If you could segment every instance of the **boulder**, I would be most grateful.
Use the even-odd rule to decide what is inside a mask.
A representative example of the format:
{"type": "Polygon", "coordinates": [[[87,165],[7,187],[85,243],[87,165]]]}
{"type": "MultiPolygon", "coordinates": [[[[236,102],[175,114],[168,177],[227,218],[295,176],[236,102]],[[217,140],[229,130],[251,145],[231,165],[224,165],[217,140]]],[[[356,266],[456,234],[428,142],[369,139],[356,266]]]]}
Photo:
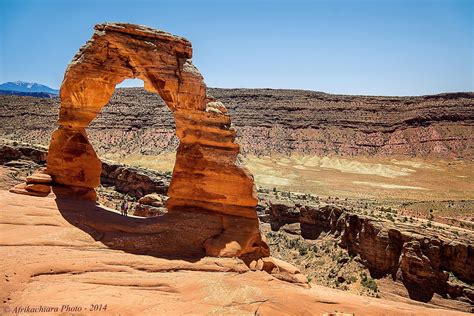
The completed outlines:
{"type": "Polygon", "coordinates": [[[138,203],[135,207],[133,211],[133,215],[143,217],[153,217],[160,216],[167,213],[167,209],[163,207],[157,207],[138,203]]]}
{"type": "Polygon", "coordinates": [[[290,282],[305,286],[306,287],[310,287],[307,278],[294,266],[288,263],[276,258],[272,257],[261,258],[263,262],[263,270],[271,274],[277,278],[290,282]]]}
{"type": "Polygon", "coordinates": [[[148,194],[138,200],[138,204],[139,203],[143,205],[147,205],[157,207],[163,207],[163,198],[159,195],[155,193],[151,194],[148,194]]]}

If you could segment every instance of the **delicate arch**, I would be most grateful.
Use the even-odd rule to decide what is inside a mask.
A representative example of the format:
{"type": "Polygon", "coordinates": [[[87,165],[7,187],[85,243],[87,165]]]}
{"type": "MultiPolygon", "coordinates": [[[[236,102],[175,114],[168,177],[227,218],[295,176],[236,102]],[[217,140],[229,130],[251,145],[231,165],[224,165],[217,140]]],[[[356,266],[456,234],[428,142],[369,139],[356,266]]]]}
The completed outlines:
{"type": "Polygon", "coordinates": [[[85,129],[109,101],[117,84],[128,78],[138,78],[144,81],[146,90],[159,94],[173,113],[176,123],[176,133],[180,141],[176,157],[167,205],[169,212],[191,208],[256,219],[255,207],[257,202],[253,177],[236,162],[240,147],[234,142],[236,134],[232,128],[230,118],[224,105],[206,94],[206,86],[200,73],[191,61],[192,53],[191,43],[186,39],[138,25],[114,23],[96,25],[94,35],[76,54],[66,71],[60,92],[61,104],[57,130],[53,133],[49,149],[47,173],[51,175],[54,182],[85,198],[95,199],[95,189],[100,183],[101,163],[88,139],[85,129]]]}

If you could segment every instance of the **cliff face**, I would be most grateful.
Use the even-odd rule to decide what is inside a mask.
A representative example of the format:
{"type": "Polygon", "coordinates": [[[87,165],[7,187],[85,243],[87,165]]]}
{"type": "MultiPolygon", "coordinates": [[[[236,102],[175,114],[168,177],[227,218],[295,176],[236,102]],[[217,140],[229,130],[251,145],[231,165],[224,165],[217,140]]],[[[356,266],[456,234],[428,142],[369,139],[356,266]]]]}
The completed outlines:
{"type": "Polygon", "coordinates": [[[322,234],[331,234],[339,238],[339,245],[355,256],[360,256],[363,263],[370,271],[373,277],[378,278],[389,276],[403,283],[407,290],[409,296],[413,299],[426,302],[430,301],[435,293],[447,298],[458,298],[472,303],[474,299],[474,291],[472,287],[474,280],[474,259],[473,236],[471,232],[459,238],[459,232],[442,227],[424,228],[417,223],[407,223],[393,222],[374,217],[351,213],[339,207],[331,206],[294,205],[279,202],[270,206],[270,218],[273,230],[277,230],[284,225],[292,223],[299,223],[302,237],[309,239],[316,239],[322,234]],[[454,277],[466,283],[462,285],[451,280],[454,277]]]}
{"type": "MultiPolygon", "coordinates": [[[[322,155],[326,154],[376,156],[396,155],[437,158],[473,158],[474,135],[474,93],[455,93],[415,97],[379,97],[334,95],[317,92],[296,90],[246,89],[208,89],[210,93],[226,105],[238,132],[237,139],[244,154],[266,155],[298,153],[322,155]]],[[[178,143],[174,131],[174,121],[170,112],[158,95],[146,92],[141,88],[117,89],[110,102],[88,128],[89,137],[99,155],[117,153],[124,154],[137,153],[153,155],[176,150],[178,143]]],[[[47,144],[58,114],[59,99],[43,99],[15,96],[0,96],[0,137],[22,140],[28,142],[47,144]],[[21,131],[17,130],[18,123],[23,127],[21,131]]]]}
{"type": "Polygon", "coordinates": [[[473,141],[472,135],[474,119],[474,94],[465,93],[415,97],[376,97],[333,95],[308,91],[274,90],[220,90],[225,93],[218,96],[236,112],[235,124],[240,124],[239,129],[242,134],[244,151],[259,154],[266,154],[273,151],[281,153],[296,152],[319,154],[361,155],[370,156],[397,155],[443,157],[464,157],[472,155],[469,148],[473,141]],[[265,140],[270,140],[269,147],[265,140]]]}

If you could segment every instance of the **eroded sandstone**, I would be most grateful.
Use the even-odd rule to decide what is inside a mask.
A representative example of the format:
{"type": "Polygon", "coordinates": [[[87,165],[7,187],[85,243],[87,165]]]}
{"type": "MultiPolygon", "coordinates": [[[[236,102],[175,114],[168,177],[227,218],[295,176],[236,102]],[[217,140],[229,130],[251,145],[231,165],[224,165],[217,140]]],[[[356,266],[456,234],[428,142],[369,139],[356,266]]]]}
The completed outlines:
{"type": "MultiPolygon", "coordinates": [[[[191,253],[197,253],[203,248],[208,255],[229,257],[240,256],[249,261],[270,255],[268,246],[262,241],[255,209],[257,204],[256,191],[252,175],[236,162],[241,147],[235,143],[236,132],[231,128],[231,120],[224,105],[207,94],[207,88],[200,73],[192,63],[192,44],[186,39],[143,26],[120,23],[97,24],[91,39],[81,48],[67,68],[60,91],[61,105],[57,129],[53,132],[49,148],[46,173],[51,176],[54,193],[58,198],[75,196],[81,199],[96,201],[95,188],[100,185],[102,164],[88,138],[86,129],[110,100],[117,84],[128,78],[138,78],[144,81],[145,90],[159,94],[173,114],[176,125],[176,134],[180,141],[177,151],[172,179],[167,192],[169,198],[166,202],[167,218],[170,224],[184,212],[197,219],[199,214],[215,219],[215,224],[208,225],[213,233],[203,233],[195,237],[191,253]]],[[[148,182],[136,181],[137,186],[127,188],[136,195],[141,196],[157,191],[148,182]]],[[[36,183],[12,190],[36,194],[48,194],[47,184],[36,183]]],[[[108,223],[98,223],[88,217],[81,217],[82,224],[107,230],[108,223]]],[[[142,235],[141,228],[132,224],[131,232],[142,235]]],[[[137,244],[137,248],[148,246],[137,244]]]]}
{"type": "MultiPolygon", "coordinates": [[[[60,209],[53,197],[41,198],[12,194],[0,189],[0,224],[2,228],[0,235],[0,264],[3,268],[0,280],[0,310],[13,309],[19,306],[54,306],[60,309],[62,305],[80,306],[85,308],[74,314],[116,315],[187,315],[191,314],[204,315],[214,314],[223,315],[321,315],[338,311],[358,315],[469,315],[432,306],[362,297],[316,285],[309,290],[277,279],[261,271],[251,271],[243,261],[237,258],[166,258],[133,253],[133,248],[116,250],[107,246],[105,242],[113,240],[114,234],[111,230],[102,234],[90,234],[76,227],[73,221],[69,221],[69,216],[81,216],[81,208],[91,212],[84,204],[97,208],[94,204],[86,201],[70,200],[70,209],[60,209]],[[85,310],[93,304],[107,304],[107,310],[101,312],[85,310]]],[[[118,222],[126,223],[125,218],[116,213],[104,210],[106,215],[116,218],[118,222]]],[[[128,246],[134,245],[122,235],[128,246]]],[[[120,241],[118,233],[114,240],[120,241]]]]}

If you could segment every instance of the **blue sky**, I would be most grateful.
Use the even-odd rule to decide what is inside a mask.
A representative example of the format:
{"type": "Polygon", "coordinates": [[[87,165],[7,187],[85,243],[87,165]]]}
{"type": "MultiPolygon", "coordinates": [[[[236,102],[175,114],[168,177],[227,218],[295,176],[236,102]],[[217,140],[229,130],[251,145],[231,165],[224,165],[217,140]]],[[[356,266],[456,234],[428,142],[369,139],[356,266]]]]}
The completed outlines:
{"type": "MultiPolygon", "coordinates": [[[[317,1],[290,0],[284,1],[234,1],[230,0],[210,1],[123,1],[102,1],[0,0],[0,82],[20,80],[36,82],[59,88],[67,65],[75,53],[92,34],[94,24],[109,21],[116,21],[143,24],[183,36],[192,41],[194,49],[193,62],[201,71],[209,87],[261,87],[317,90],[331,93],[377,95],[418,95],[446,92],[474,90],[473,37],[473,21],[474,1],[418,1],[414,0],[344,1],[337,0],[317,1]]],[[[124,85],[137,85],[137,81],[127,81],[124,85]]]]}

